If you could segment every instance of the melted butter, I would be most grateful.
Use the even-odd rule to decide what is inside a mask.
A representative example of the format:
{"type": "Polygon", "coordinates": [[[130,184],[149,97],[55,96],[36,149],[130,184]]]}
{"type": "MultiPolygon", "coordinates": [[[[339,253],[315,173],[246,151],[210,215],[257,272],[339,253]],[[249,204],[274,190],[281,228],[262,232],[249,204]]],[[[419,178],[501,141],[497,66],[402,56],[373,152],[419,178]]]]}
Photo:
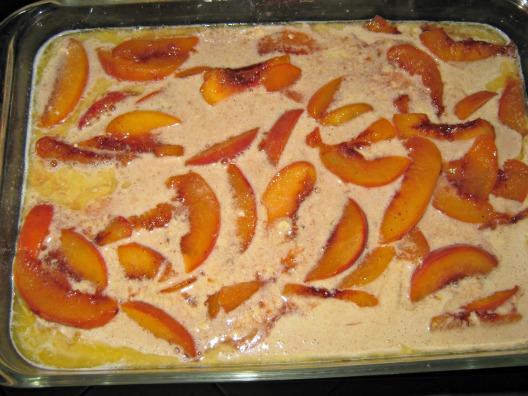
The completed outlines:
{"type": "MultiPolygon", "coordinates": [[[[85,44],[90,60],[89,88],[72,118],[49,133],[73,142],[99,135],[113,117],[134,109],[159,110],[181,118],[184,123],[158,130],[161,141],[184,146],[186,151],[182,158],[156,158],[146,153],[125,166],[104,163],[90,168],[61,164],[58,169],[30,168],[24,209],[44,201],[53,203],[57,208],[50,240],[53,247],[61,228],[72,227],[94,236],[115,216],[138,215],[164,202],[173,202],[177,214],[167,227],[151,231],[139,230],[122,243],[135,241],[156,249],[170,261],[174,274],[165,280],[127,280],[117,258],[117,242],[100,248],[108,268],[109,284],[104,293],[123,301],[130,299],[145,300],[167,311],[190,331],[201,354],[195,363],[186,359],[179,348],[153,336],[121,312],[105,326],[91,330],[80,330],[47,322],[33,315],[17,298],[13,308],[12,333],[16,345],[26,358],[40,365],[74,368],[102,366],[161,366],[183,364],[235,364],[251,362],[307,361],[460,351],[511,348],[526,344],[527,299],[523,296],[513,299],[524,320],[504,326],[476,326],[453,331],[431,332],[428,328],[432,316],[456,309],[467,302],[519,284],[524,291],[528,277],[527,228],[526,221],[494,231],[478,231],[474,225],[458,223],[429,207],[419,225],[432,249],[456,243],[470,243],[488,249],[499,257],[500,266],[486,277],[470,278],[449,286],[416,304],[408,299],[409,282],[416,263],[394,259],[380,278],[362,289],[379,298],[379,306],[363,309],[350,302],[297,296],[285,298],[280,295],[285,283],[302,283],[307,272],[314,266],[349,197],[356,200],[368,218],[368,243],[364,254],[376,247],[384,209],[401,184],[401,178],[387,186],[367,189],[342,182],[321,165],[317,150],[305,145],[305,136],[319,125],[304,112],[294,130],[276,169],[257,148],[258,142],[285,110],[305,107],[307,100],[323,84],[339,76],[346,76],[332,106],[367,101],[375,110],[340,126],[321,129],[324,142],[330,144],[351,140],[379,117],[391,118],[396,111],[392,101],[403,90],[411,96],[412,112],[426,112],[433,122],[437,121],[430,99],[419,78],[409,76],[387,64],[384,55],[390,46],[406,41],[420,47],[416,25],[402,25],[403,35],[392,36],[367,32],[357,25],[298,25],[294,28],[309,33],[324,49],[305,56],[292,56],[292,62],[303,70],[302,78],[292,87],[304,101],[300,104],[279,93],[270,94],[261,87],[231,97],[211,107],[200,96],[201,75],[180,79],[170,76],[164,80],[145,84],[116,81],[105,75],[97,59],[95,48],[112,45],[131,37],[170,36],[172,30],[73,32],[85,44]],[[174,193],[163,184],[169,177],[189,172],[190,168],[202,175],[220,199],[222,220],[217,243],[206,262],[191,274],[185,274],[178,241],[190,229],[183,205],[173,201],[174,193]],[[249,180],[257,198],[259,220],[254,239],[245,254],[239,254],[239,242],[234,238],[237,215],[224,164],[186,167],[183,161],[213,144],[256,127],[260,129],[255,143],[235,161],[249,180]],[[307,197],[297,213],[295,238],[288,237],[292,223],[281,221],[270,227],[265,225],[266,211],[259,199],[276,172],[293,161],[309,161],[317,167],[316,191],[307,197]],[[161,89],[160,93],[137,105],[132,97],[118,104],[115,111],[100,118],[79,132],[74,121],[103,90],[131,90],[144,94],[161,89]],[[262,278],[264,286],[236,310],[209,319],[205,300],[223,286],[262,278]],[[179,292],[161,293],[163,289],[195,276],[197,280],[179,292]],[[102,173],[111,173],[111,188],[100,189],[110,183],[102,173]],[[285,269],[284,259],[294,252],[294,257],[285,269]],[[90,175],[83,178],[64,176],[77,173],[90,175]],[[88,179],[100,183],[91,188],[88,179]]],[[[280,26],[181,29],[174,32],[196,34],[200,41],[184,68],[206,65],[236,68],[254,64],[271,57],[257,54],[256,40],[280,26]]],[[[453,104],[466,95],[481,90],[501,76],[504,60],[499,57],[472,64],[440,64],[445,86],[446,113],[440,122],[458,123],[452,112],[453,104]]],[[[499,124],[496,99],[475,113],[495,125],[500,162],[519,155],[523,143],[517,133],[499,124]]],[[[32,119],[42,111],[50,83],[53,54],[46,50],[40,60],[33,95],[32,119]]],[[[368,159],[386,155],[407,155],[402,144],[396,139],[366,147],[362,152],[368,159]]],[[[460,158],[471,143],[437,143],[445,160],[460,158]]],[[[330,279],[312,283],[332,290],[348,272],[330,279]]],[[[34,137],[47,132],[32,130],[34,137]]]]}

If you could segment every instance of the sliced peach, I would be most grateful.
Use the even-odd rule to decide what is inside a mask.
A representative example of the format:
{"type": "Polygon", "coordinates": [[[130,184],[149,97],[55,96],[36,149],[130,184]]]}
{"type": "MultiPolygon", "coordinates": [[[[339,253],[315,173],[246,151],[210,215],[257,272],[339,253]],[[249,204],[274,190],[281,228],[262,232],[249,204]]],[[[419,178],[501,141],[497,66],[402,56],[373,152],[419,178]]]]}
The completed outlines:
{"type": "Polygon", "coordinates": [[[121,304],[121,307],[128,317],[150,332],[156,337],[167,341],[172,344],[179,345],[187,356],[194,358],[197,354],[195,343],[190,333],[173,317],[163,310],[151,304],[141,301],[128,301],[121,304]]]}
{"type": "Polygon", "coordinates": [[[472,326],[474,324],[470,321],[470,317],[468,312],[463,312],[455,313],[447,312],[440,315],[435,316],[431,319],[429,327],[429,331],[440,331],[456,329],[472,326]]]}
{"type": "Polygon", "coordinates": [[[181,70],[175,73],[175,76],[179,78],[184,78],[200,74],[203,74],[207,72],[212,70],[212,67],[206,66],[195,66],[197,67],[193,67],[186,69],[181,70]]]}
{"type": "Polygon", "coordinates": [[[325,145],[322,141],[319,129],[317,128],[307,136],[307,144],[312,147],[318,147],[321,160],[325,167],[344,181],[355,184],[367,187],[373,187],[385,185],[391,183],[403,174],[407,169],[411,162],[409,158],[398,156],[381,157],[370,160],[365,159],[354,146],[356,142],[333,145],[325,145]]]}
{"type": "Polygon", "coordinates": [[[64,275],[60,272],[51,268],[44,268],[40,261],[23,253],[16,256],[14,267],[14,275],[15,285],[21,296],[35,314],[48,321],[74,327],[89,329],[102,326],[109,322],[118,313],[118,305],[116,300],[107,296],[100,294],[93,295],[72,289],[64,275]]]}
{"type": "Polygon", "coordinates": [[[291,164],[280,170],[273,178],[268,185],[262,197],[262,202],[267,210],[267,224],[272,226],[278,219],[285,218],[289,218],[294,221],[297,212],[301,204],[313,190],[316,179],[316,173],[315,168],[311,163],[304,161],[299,161],[291,164]]]}
{"type": "Polygon", "coordinates": [[[14,283],[21,296],[34,313],[46,320],[70,326],[85,328],[92,328],[104,325],[112,319],[118,312],[118,306],[115,300],[101,294],[92,295],[73,290],[65,276],[58,270],[51,268],[44,268],[38,256],[48,234],[53,217],[53,206],[44,204],[33,207],[26,217],[21,227],[13,269],[14,283]]]}
{"type": "Polygon", "coordinates": [[[487,325],[498,325],[509,324],[517,322],[522,320],[523,316],[518,312],[514,312],[503,314],[492,312],[486,312],[476,311],[476,314],[482,324],[487,325]]]}
{"type": "Polygon", "coordinates": [[[495,96],[498,94],[496,92],[488,91],[479,91],[465,97],[455,104],[454,111],[458,119],[464,120],[470,116],[495,96]]]}
{"type": "Polygon", "coordinates": [[[190,36],[188,37],[176,37],[152,39],[131,39],[123,42],[116,46],[112,51],[112,55],[117,58],[132,60],[136,62],[147,62],[152,59],[176,57],[192,51],[199,41],[198,37],[190,36]]]}
{"type": "Polygon", "coordinates": [[[395,25],[384,18],[380,16],[376,15],[373,19],[363,24],[363,28],[370,31],[378,33],[401,34],[401,33],[395,25]]]}
{"type": "Polygon", "coordinates": [[[92,104],[85,112],[81,117],[78,124],[78,128],[82,129],[95,119],[98,119],[102,115],[109,112],[113,111],[115,109],[115,105],[130,96],[135,94],[131,92],[119,91],[113,91],[105,94],[99,99],[92,104]]]}
{"type": "Polygon", "coordinates": [[[365,113],[373,110],[372,106],[366,103],[354,103],[352,104],[348,104],[333,110],[324,115],[320,120],[321,125],[328,126],[336,126],[341,125],[365,113]]]}
{"type": "Polygon", "coordinates": [[[441,116],[444,112],[443,97],[443,83],[439,69],[434,59],[425,52],[409,44],[400,44],[392,47],[388,50],[387,57],[390,63],[395,65],[408,73],[412,76],[417,75],[421,77],[423,85],[428,89],[433,105],[436,109],[437,116],[441,116]]]}
{"type": "Polygon", "coordinates": [[[525,182],[528,180],[528,167],[525,163],[515,159],[510,159],[504,162],[503,170],[499,170],[497,180],[492,192],[493,195],[521,202],[523,202],[528,194],[528,183],[525,182]]]}
{"type": "Polygon", "coordinates": [[[44,246],[46,237],[49,233],[49,228],[53,219],[54,209],[52,205],[46,204],[40,204],[33,207],[28,213],[25,218],[19,234],[17,246],[17,253],[22,253],[31,258],[38,258],[38,257],[44,246]]]}
{"type": "Polygon", "coordinates": [[[512,45],[499,45],[481,41],[470,39],[455,41],[447,34],[443,28],[435,27],[420,34],[420,39],[423,45],[431,51],[437,57],[446,62],[464,62],[482,60],[496,55],[511,54],[513,50],[512,45]]]}
{"type": "Polygon", "coordinates": [[[274,52],[279,52],[294,55],[303,55],[310,54],[320,49],[319,45],[312,37],[305,33],[291,30],[283,30],[283,31],[272,33],[262,37],[258,43],[258,51],[260,55],[268,54],[274,52]]]}
{"type": "Polygon", "coordinates": [[[106,135],[122,139],[129,139],[143,136],[153,130],[159,128],[175,125],[181,123],[181,119],[160,111],[138,110],[125,113],[114,118],[106,127],[106,135]]]}
{"type": "Polygon", "coordinates": [[[207,258],[211,252],[216,242],[220,227],[220,204],[214,192],[206,181],[198,174],[194,172],[189,173],[169,178],[166,183],[167,187],[175,189],[177,192],[176,199],[187,207],[190,226],[190,231],[181,238],[180,245],[186,272],[189,273],[201,265],[207,258]]]}
{"type": "Polygon", "coordinates": [[[363,211],[355,201],[349,198],[342,215],[340,219],[326,243],[323,249],[323,253],[316,264],[305,277],[305,281],[313,281],[332,277],[344,271],[348,268],[353,265],[364,249],[367,239],[368,226],[366,217],[363,211]]]}
{"type": "Polygon", "coordinates": [[[215,144],[197,154],[185,161],[185,165],[205,165],[232,159],[239,155],[249,147],[258,134],[258,128],[255,128],[241,134],[237,135],[215,144]]]}
{"type": "Polygon", "coordinates": [[[76,107],[82,96],[88,80],[89,68],[88,58],[84,47],[82,43],[76,39],[70,38],[66,43],[62,61],[57,70],[57,75],[46,106],[38,121],[38,126],[45,128],[50,128],[64,121],[76,107]]]}
{"type": "Polygon", "coordinates": [[[104,49],[98,49],[97,52],[99,60],[105,71],[110,75],[120,80],[141,81],[159,80],[166,77],[178,69],[187,59],[190,51],[197,42],[197,38],[192,37],[188,38],[180,38],[149,40],[141,39],[134,39],[121,43],[112,50],[104,49]]]}
{"type": "Polygon", "coordinates": [[[461,244],[459,245],[450,245],[433,251],[426,256],[421,264],[414,272],[411,279],[410,296],[411,301],[416,302],[454,282],[466,277],[487,274],[497,266],[498,262],[496,257],[481,248],[470,245],[461,244]]]}
{"type": "Polygon", "coordinates": [[[509,78],[499,99],[499,108],[498,115],[500,120],[503,124],[516,131],[523,136],[528,135],[528,116],[526,108],[526,100],[523,81],[520,76],[517,75],[509,78]]]}
{"type": "Polygon", "coordinates": [[[261,82],[268,92],[272,92],[279,91],[292,85],[301,77],[302,70],[298,67],[289,63],[283,63],[281,64],[273,65],[265,69],[261,74],[261,82]]]}
{"type": "Polygon", "coordinates": [[[271,129],[267,132],[258,146],[259,150],[263,150],[266,154],[269,161],[272,165],[277,166],[283,151],[295,126],[304,110],[300,109],[295,109],[293,110],[289,110],[283,113],[275,123],[271,129]]]}
{"type": "Polygon", "coordinates": [[[479,229],[496,229],[497,226],[502,225],[506,225],[515,224],[524,219],[528,217],[528,207],[518,212],[513,214],[506,214],[502,213],[498,215],[486,223],[479,226],[479,229]]]}
{"type": "Polygon", "coordinates": [[[166,261],[166,258],[160,253],[153,249],[138,243],[133,242],[127,244],[119,245],[117,249],[119,262],[124,270],[127,277],[131,279],[145,278],[150,279],[154,278],[157,274],[162,263],[166,261]]]}
{"type": "Polygon", "coordinates": [[[192,276],[182,281],[161,290],[160,289],[160,293],[170,293],[183,290],[184,289],[192,284],[198,280],[195,276],[192,276]]]}
{"type": "Polygon", "coordinates": [[[475,311],[485,312],[488,311],[492,311],[496,309],[507,301],[515,295],[519,290],[519,286],[514,286],[513,288],[505,290],[498,291],[488,296],[471,302],[461,307],[465,310],[470,312],[475,311]]]}
{"type": "Polygon", "coordinates": [[[435,139],[452,141],[472,139],[481,135],[487,135],[495,139],[495,131],[492,125],[487,121],[479,118],[468,122],[457,124],[437,124],[430,122],[429,118],[425,114],[415,113],[408,113],[406,114],[394,114],[393,120],[398,132],[398,136],[405,139],[414,136],[430,137],[435,139]]]}
{"type": "Polygon", "coordinates": [[[95,284],[98,290],[104,289],[108,283],[108,274],[106,264],[104,258],[97,248],[85,237],[72,229],[62,229],[60,239],[60,253],[64,256],[67,269],[76,276],[82,279],[88,280],[95,284]]]}
{"type": "Polygon", "coordinates": [[[386,140],[389,140],[395,137],[397,132],[395,127],[390,121],[385,118],[380,118],[369,126],[356,137],[352,142],[356,146],[362,147],[363,146],[367,146],[374,143],[386,140]]]}
{"type": "Polygon", "coordinates": [[[137,99],[135,103],[138,104],[148,100],[149,99],[163,92],[163,89],[160,89],[153,91],[146,94],[137,99]]]}
{"type": "Polygon", "coordinates": [[[369,293],[358,290],[344,290],[338,289],[331,291],[325,288],[314,287],[300,284],[289,283],[284,286],[282,293],[283,296],[295,295],[302,296],[322,298],[332,298],[344,301],[352,302],[361,307],[372,307],[378,305],[378,299],[369,293]]]}
{"type": "Polygon", "coordinates": [[[207,298],[206,303],[208,310],[208,316],[211,318],[215,318],[222,308],[225,313],[229,313],[241,305],[257,292],[263,286],[264,282],[259,280],[255,280],[253,281],[243,282],[225,286],[207,298]]]}
{"type": "Polygon", "coordinates": [[[380,276],[385,270],[397,252],[393,246],[379,246],[370,252],[358,265],[355,270],[346,276],[337,287],[346,289],[356,287],[360,287],[372,282],[380,276]]]}
{"type": "Polygon", "coordinates": [[[397,247],[399,251],[397,255],[397,259],[407,260],[416,262],[420,262],[430,251],[429,243],[428,242],[421,230],[416,227],[408,233],[398,242],[397,247]]]}
{"type": "Polygon", "coordinates": [[[340,87],[343,79],[343,77],[338,77],[325,84],[315,92],[309,100],[307,107],[308,114],[313,118],[317,120],[324,116],[329,106],[334,99],[335,94],[340,87]]]}
{"type": "Polygon", "coordinates": [[[79,148],[52,137],[50,136],[44,136],[35,143],[35,153],[41,158],[45,159],[58,160],[66,162],[72,162],[84,164],[92,164],[103,161],[108,161],[116,158],[110,154],[98,153],[90,150],[79,148]]]}
{"type": "Polygon", "coordinates": [[[241,252],[246,251],[250,244],[255,233],[257,222],[257,211],[255,195],[249,182],[240,169],[235,164],[229,164],[227,167],[227,171],[229,183],[233,191],[238,215],[236,225],[236,233],[241,242],[241,252]]]}
{"type": "Polygon", "coordinates": [[[185,154],[185,150],[183,146],[179,145],[161,144],[157,145],[156,145],[152,148],[152,152],[155,156],[160,157],[162,157],[175,156],[175,157],[184,155],[185,154]]]}
{"type": "Polygon", "coordinates": [[[497,148],[495,144],[494,139],[487,135],[483,135],[476,138],[473,144],[469,150],[464,156],[462,160],[462,177],[456,183],[459,189],[463,192],[481,199],[486,200],[496,184],[498,173],[498,157],[497,148]]]}
{"type": "MultiPolygon", "coordinates": [[[[213,105],[231,96],[248,90],[263,84],[263,74],[265,74],[267,69],[282,64],[290,64],[290,59],[289,55],[279,56],[257,64],[235,69],[225,68],[215,68],[209,71],[204,74],[204,81],[200,88],[203,97],[206,102],[213,105]]],[[[297,74],[291,71],[294,69],[288,69],[288,75],[283,78],[280,75],[280,68],[278,73],[270,71],[271,75],[267,75],[268,82],[272,88],[286,88],[286,82],[292,84],[297,80],[291,78],[297,74]]]]}
{"type": "Polygon", "coordinates": [[[435,189],[440,172],[442,159],[440,152],[434,143],[427,139],[419,137],[413,137],[406,141],[406,147],[409,151],[412,162],[405,172],[400,190],[395,194],[385,212],[380,229],[382,243],[389,243],[400,239],[406,234],[413,229],[422,217],[435,189]]]}
{"type": "Polygon", "coordinates": [[[393,104],[399,113],[407,113],[409,112],[410,100],[411,102],[409,95],[405,94],[403,94],[398,96],[393,100],[393,104]]]}
{"type": "Polygon", "coordinates": [[[118,241],[119,240],[130,237],[132,235],[134,227],[127,219],[121,216],[117,216],[105,227],[105,229],[98,233],[95,238],[96,243],[101,246],[118,241]]]}
{"type": "Polygon", "coordinates": [[[129,217],[128,220],[132,226],[136,229],[142,228],[151,231],[157,228],[161,228],[166,227],[172,218],[174,207],[173,205],[166,203],[160,203],[153,208],[148,210],[143,213],[139,215],[134,215],[129,217]]]}

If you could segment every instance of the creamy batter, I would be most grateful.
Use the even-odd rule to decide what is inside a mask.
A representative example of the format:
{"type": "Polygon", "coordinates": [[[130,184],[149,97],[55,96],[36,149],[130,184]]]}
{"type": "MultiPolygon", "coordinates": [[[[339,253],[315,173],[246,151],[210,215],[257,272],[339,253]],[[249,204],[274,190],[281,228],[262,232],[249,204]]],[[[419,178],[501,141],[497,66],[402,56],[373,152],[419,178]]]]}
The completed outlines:
{"type": "MultiPolygon", "coordinates": [[[[306,55],[291,55],[291,63],[302,69],[302,77],[285,92],[267,92],[262,85],[236,94],[212,106],[204,101],[199,89],[204,77],[200,74],[140,83],[116,80],[104,72],[96,54],[97,48],[113,46],[132,37],[195,35],[200,40],[181,70],[198,66],[238,68],[262,62],[281,53],[259,55],[256,43],[267,34],[284,30],[284,26],[243,26],[156,30],[71,32],[51,40],[36,58],[27,161],[27,181],[23,202],[23,214],[38,203],[52,203],[56,211],[46,249],[57,249],[60,229],[73,227],[91,239],[116,216],[131,217],[168,202],[175,206],[175,216],[166,227],[153,230],[136,230],[130,238],[99,247],[107,266],[109,281],[104,293],[122,302],[132,299],[146,301],[166,311],[187,329],[195,341],[198,357],[190,359],[183,354],[181,348],[151,334],[120,311],[108,324],[88,331],[49,322],[33,314],[19,297],[14,301],[11,334],[22,355],[38,365],[63,367],[201,365],[233,363],[353,359],[369,356],[447,353],[480,350],[492,351],[526,346],[528,339],[526,330],[528,273],[527,220],[490,230],[452,219],[430,206],[418,225],[432,249],[462,242],[482,247],[498,257],[498,267],[486,276],[467,277],[414,304],[408,297],[411,276],[418,263],[395,257],[379,278],[360,289],[379,298],[377,307],[360,307],[351,302],[307,296],[281,295],[285,283],[301,283],[317,261],[349,198],[354,199],[365,213],[368,223],[367,244],[359,260],[378,246],[380,222],[391,198],[400,188],[402,177],[385,186],[367,188],[343,182],[321,164],[318,151],[305,143],[306,136],[319,125],[325,145],[349,141],[382,116],[390,120],[395,113],[394,98],[403,93],[410,96],[411,112],[427,114],[432,122],[453,124],[462,122],[453,115],[453,105],[464,96],[498,83],[506,68],[517,67],[516,60],[502,55],[475,62],[437,62],[443,78],[445,113],[439,118],[419,77],[410,75],[386,62],[386,51],[395,44],[409,43],[423,49],[419,39],[420,25],[400,23],[400,35],[369,32],[359,24],[299,24],[287,28],[306,33],[318,43],[318,50],[306,55]],[[160,141],[185,147],[182,157],[159,157],[143,153],[124,166],[114,161],[89,165],[55,162],[39,158],[34,151],[34,141],[43,136],[55,136],[70,144],[101,135],[112,118],[133,110],[156,110],[181,118],[182,123],[157,130],[160,141]],[[192,171],[201,174],[221,202],[221,224],[217,241],[206,262],[190,273],[184,273],[179,241],[189,228],[185,205],[173,200],[175,191],[165,187],[167,178],[192,171]],[[185,166],[184,161],[207,147],[256,127],[260,132],[250,147],[234,160],[251,184],[257,201],[258,222],[255,235],[246,252],[240,254],[240,242],[234,237],[237,214],[224,163],[200,166],[185,166]],[[331,107],[364,101],[375,109],[341,125],[322,127],[304,111],[294,129],[277,166],[270,165],[257,143],[287,109],[304,109],[310,97],[325,83],[341,76],[345,76],[331,107]],[[79,39],[87,51],[90,71],[86,88],[78,106],[66,121],[48,130],[35,126],[52,88],[57,49],[69,36],[79,39]],[[317,177],[314,190],[298,207],[296,236],[288,237],[290,222],[282,221],[268,228],[261,197],[276,172],[294,161],[308,161],[316,167],[317,177]],[[521,290],[496,312],[510,312],[513,308],[523,316],[519,322],[496,325],[477,325],[450,330],[430,331],[431,317],[457,311],[463,304],[518,285],[521,290]],[[117,259],[117,245],[137,241],[164,254],[173,272],[163,279],[127,279],[117,259]],[[263,280],[262,288],[235,310],[209,318],[205,300],[223,286],[257,279],[263,280]],[[104,91],[135,91],[112,110],[79,131],[76,124],[80,116],[104,91]],[[160,291],[190,278],[197,280],[172,294],[160,291]],[[283,258],[296,251],[295,263],[286,268],[283,258]],[[138,97],[159,90],[158,94],[138,103],[138,97]]],[[[503,125],[497,117],[498,95],[471,117],[487,119],[495,128],[500,167],[508,158],[524,158],[522,135],[503,125]]],[[[401,139],[393,139],[362,148],[365,158],[407,154],[401,139]]],[[[444,161],[461,158],[471,145],[472,141],[436,142],[444,161]]],[[[490,197],[497,210],[517,212],[526,207],[526,203],[490,197]]],[[[464,27],[476,37],[503,42],[504,36],[480,26],[464,27]]],[[[353,268],[326,280],[311,282],[310,286],[334,289],[353,268]]],[[[73,287],[93,293],[90,283],[71,279],[73,287]]]]}

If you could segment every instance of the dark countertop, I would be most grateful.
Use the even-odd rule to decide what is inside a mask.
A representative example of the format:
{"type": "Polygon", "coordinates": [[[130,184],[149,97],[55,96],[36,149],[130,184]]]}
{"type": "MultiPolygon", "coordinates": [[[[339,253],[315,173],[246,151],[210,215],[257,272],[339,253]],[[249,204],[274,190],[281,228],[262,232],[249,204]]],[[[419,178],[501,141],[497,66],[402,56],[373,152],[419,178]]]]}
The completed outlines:
{"type": "MultiPolygon", "coordinates": [[[[314,395],[327,396],[350,395],[459,395],[465,394],[480,395],[528,395],[528,366],[494,369],[483,369],[398,375],[295,381],[280,381],[225,383],[207,383],[185,384],[96,386],[59,388],[23,389],[0,387],[0,396],[23,396],[27,395],[38,396],[123,396],[202,395],[221,396],[250,395],[254,396],[267,395],[314,395]]],[[[27,0],[4,0],[0,8],[0,21],[11,13],[32,2],[27,0]]]]}

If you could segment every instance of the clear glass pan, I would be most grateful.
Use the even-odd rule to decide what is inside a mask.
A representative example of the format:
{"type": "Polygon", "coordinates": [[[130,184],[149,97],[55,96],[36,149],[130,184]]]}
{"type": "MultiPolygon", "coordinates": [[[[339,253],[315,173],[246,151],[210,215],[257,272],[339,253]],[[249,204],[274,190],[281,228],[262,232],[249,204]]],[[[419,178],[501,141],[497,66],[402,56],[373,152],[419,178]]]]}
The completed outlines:
{"type": "Polygon", "coordinates": [[[23,185],[25,142],[33,59],[40,46],[52,36],[67,30],[96,28],[227,23],[265,23],[299,21],[340,21],[369,19],[378,14],[393,20],[457,21],[486,23],[500,29],[518,45],[524,76],[528,75],[528,2],[523,0],[255,0],[138,2],[102,0],[84,1],[65,0],[52,2],[39,2],[27,7],[12,15],[0,24],[0,63],[2,98],[0,125],[0,223],[2,227],[0,234],[0,385],[32,387],[43,386],[76,386],[80,385],[150,383],[303,379],[373,375],[528,365],[528,348],[482,353],[375,358],[349,361],[315,361],[291,364],[230,366],[226,367],[187,367],[153,370],[91,370],[87,371],[47,370],[32,366],[19,356],[11,342],[9,328],[10,309],[12,302],[12,264],[19,220],[20,199],[23,185]]]}

